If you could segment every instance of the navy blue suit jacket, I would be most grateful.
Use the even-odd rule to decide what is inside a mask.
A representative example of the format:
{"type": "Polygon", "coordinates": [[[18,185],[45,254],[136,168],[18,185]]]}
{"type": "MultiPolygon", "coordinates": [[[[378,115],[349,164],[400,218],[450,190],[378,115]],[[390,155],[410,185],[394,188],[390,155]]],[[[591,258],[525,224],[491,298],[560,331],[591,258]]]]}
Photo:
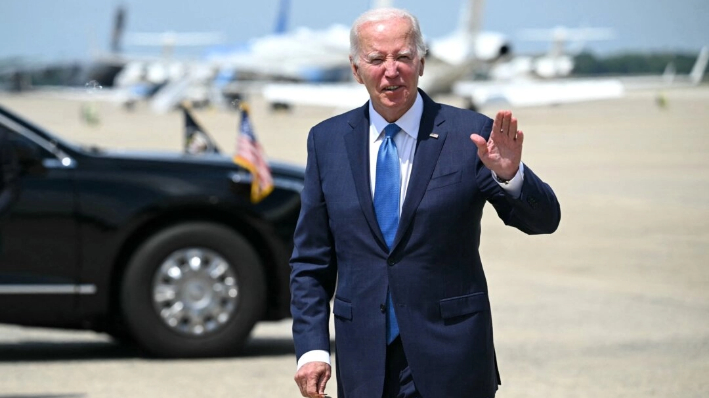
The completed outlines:
{"type": "Polygon", "coordinates": [[[560,218],[560,208],[553,191],[525,165],[524,181],[520,198],[514,198],[504,192],[478,158],[476,147],[469,137],[473,131],[488,139],[493,120],[480,114],[436,103],[422,92],[424,107],[410,180],[393,248],[388,250],[375,217],[369,178],[369,122],[368,105],[324,121],[311,129],[307,142],[308,156],[300,217],[295,233],[291,280],[293,331],[297,357],[310,350],[330,350],[328,323],[332,296],[336,333],[338,398],[376,398],[382,395],[386,354],[384,305],[387,289],[391,289],[402,342],[417,388],[425,398],[493,397],[499,383],[486,281],[479,255],[480,222],[485,201],[490,202],[504,222],[529,234],[551,233],[557,228],[560,218]]]}

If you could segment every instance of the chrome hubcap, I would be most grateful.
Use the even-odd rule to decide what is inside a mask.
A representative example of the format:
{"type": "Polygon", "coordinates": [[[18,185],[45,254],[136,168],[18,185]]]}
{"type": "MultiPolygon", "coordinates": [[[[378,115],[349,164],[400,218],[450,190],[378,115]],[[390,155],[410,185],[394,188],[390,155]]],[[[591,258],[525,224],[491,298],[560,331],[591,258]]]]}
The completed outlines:
{"type": "Polygon", "coordinates": [[[231,265],[216,252],[203,248],[186,248],[174,252],[168,256],[158,269],[154,277],[152,288],[153,306],[162,321],[171,329],[186,335],[199,336],[219,330],[233,315],[238,303],[238,288],[236,275],[231,265]]]}

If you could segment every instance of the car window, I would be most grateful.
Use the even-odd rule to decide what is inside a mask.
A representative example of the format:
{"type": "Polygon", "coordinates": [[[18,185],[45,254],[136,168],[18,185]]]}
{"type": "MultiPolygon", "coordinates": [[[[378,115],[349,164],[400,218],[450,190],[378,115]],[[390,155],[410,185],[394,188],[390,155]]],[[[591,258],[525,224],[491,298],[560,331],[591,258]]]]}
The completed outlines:
{"type": "Polygon", "coordinates": [[[18,143],[35,148],[40,155],[42,159],[56,159],[56,157],[44,146],[34,141],[12,129],[4,125],[0,124],[0,134],[7,134],[9,141],[14,144],[18,143]]]}

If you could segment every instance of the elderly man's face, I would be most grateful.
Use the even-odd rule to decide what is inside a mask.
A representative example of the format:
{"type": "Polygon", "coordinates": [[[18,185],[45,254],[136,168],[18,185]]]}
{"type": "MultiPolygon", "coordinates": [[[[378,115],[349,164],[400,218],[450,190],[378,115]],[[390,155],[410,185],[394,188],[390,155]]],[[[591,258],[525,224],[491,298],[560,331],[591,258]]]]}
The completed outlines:
{"type": "Polygon", "coordinates": [[[406,19],[397,18],[389,20],[367,23],[361,26],[359,32],[360,42],[359,65],[351,63],[354,76],[359,83],[364,84],[369,93],[374,109],[389,122],[397,121],[413,104],[417,95],[418,78],[423,75],[424,59],[416,53],[416,48],[412,39],[410,22],[406,19]]]}

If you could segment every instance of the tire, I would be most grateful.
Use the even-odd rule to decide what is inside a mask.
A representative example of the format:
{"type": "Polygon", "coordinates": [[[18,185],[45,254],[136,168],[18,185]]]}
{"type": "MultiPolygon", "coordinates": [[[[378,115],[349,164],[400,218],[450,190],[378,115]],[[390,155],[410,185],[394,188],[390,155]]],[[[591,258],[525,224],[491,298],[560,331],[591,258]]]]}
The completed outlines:
{"type": "Polygon", "coordinates": [[[262,318],[266,304],[266,287],[264,274],[257,254],[248,241],[233,230],[213,223],[191,222],[164,229],[147,239],[132,255],[121,283],[120,292],[121,312],[130,333],[140,346],[150,353],[162,357],[208,357],[234,355],[239,352],[256,322],[262,318]]]}

